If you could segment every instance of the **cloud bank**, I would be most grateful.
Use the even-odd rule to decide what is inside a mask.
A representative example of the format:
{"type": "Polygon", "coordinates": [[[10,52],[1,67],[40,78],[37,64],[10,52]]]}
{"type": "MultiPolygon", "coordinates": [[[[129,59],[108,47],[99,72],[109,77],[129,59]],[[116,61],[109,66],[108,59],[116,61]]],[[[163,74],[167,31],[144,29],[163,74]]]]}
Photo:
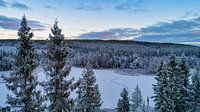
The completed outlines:
{"type": "MultiPolygon", "coordinates": [[[[13,18],[0,15],[0,28],[8,30],[17,30],[19,27],[21,20],[17,18],[13,18]]],[[[28,24],[32,29],[33,30],[41,31],[46,30],[46,26],[38,21],[36,21],[28,20],[28,24]]]]}
{"type": "Polygon", "coordinates": [[[7,5],[8,3],[3,0],[0,0],[0,7],[7,7],[7,5]]]}
{"type": "Polygon", "coordinates": [[[84,39],[106,39],[104,40],[109,39],[118,39],[123,40],[121,39],[126,39],[134,37],[138,35],[138,31],[136,29],[128,28],[117,28],[115,29],[111,29],[100,32],[91,32],[80,35],[79,38],[84,39]]]}
{"type": "Polygon", "coordinates": [[[182,42],[195,41],[199,40],[200,42],[200,17],[197,18],[188,20],[180,20],[165,22],[160,22],[156,24],[149,26],[144,27],[139,29],[127,28],[117,28],[109,29],[105,31],[97,32],[91,32],[80,35],[79,38],[99,39],[122,39],[137,40],[142,41],[161,42],[182,42]]]}
{"type": "Polygon", "coordinates": [[[31,10],[31,8],[24,4],[19,2],[15,2],[11,4],[11,7],[14,8],[22,10],[31,10]]]}
{"type": "Polygon", "coordinates": [[[132,13],[137,12],[146,11],[146,10],[143,5],[144,1],[142,0],[125,0],[127,1],[120,3],[122,4],[119,4],[114,7],[116,10],[128,12],[132,13]]]}

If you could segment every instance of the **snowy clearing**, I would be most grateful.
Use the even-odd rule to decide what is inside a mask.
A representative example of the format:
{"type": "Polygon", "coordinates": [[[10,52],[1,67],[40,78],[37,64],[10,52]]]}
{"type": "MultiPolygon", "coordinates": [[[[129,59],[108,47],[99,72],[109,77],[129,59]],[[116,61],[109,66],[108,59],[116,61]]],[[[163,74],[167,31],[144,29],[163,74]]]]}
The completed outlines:
{"type": "MultiPolygon", "coordinates": [[[[156,82],[155,81],[154,76],[150,75],[146,75],[141,74],[136,76],[126,75],[122,75],[115,72],[115,70],[108,70],[104,69],[102,70],[94,70],[95,75],[97,79],[97,82],[99,85],[100,90],[103,102],[102,108],[115,108],[121,92],[124,87],[127,87],[130,93],[133,91],[137,84],[138,84],[143,96],[143,98],[146,102],[146,97],[151,97],[153,94],[152,84],[156,82]]],[[[0,103],[1,106],[5,106],[6,96],[9,92],[5,86],[5,84],[4,83],[0,83],[0,91],[1,89],[0,96],[1,96],[0,103]]],[[[81,75],[83,68],[80,68],[72,67],[71,74],[70,72],[70,77],[74,76],[76,81],[80,76],[81,78],[81,75]]],[[[39,67],[35,70],[38,76],[40,82],[46,79],[46,77],[42,68],[40,67],[39,67]]],[[[154,106],[153,100],[150,98],[150,106],[154,106]]],[[[1,72],[0,74],[5,74],[5,72],[1,72]]],[[[73,92],[73,96],[75,95],[73,92]]]]}

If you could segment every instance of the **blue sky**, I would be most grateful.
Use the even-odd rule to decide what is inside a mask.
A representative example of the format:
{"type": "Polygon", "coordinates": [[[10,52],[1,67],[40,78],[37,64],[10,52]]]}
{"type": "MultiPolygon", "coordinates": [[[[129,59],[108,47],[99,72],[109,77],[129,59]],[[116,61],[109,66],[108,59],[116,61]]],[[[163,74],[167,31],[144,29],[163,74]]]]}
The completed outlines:
{"type": "Polygon", "coordinates": [[[50,32],[50,29],[56,17],[59,20],[59,25],[62,29],[63,33],[67,38],[108,39],[132,39],[146,41],[153,41],[170,42],[174,40],[179,42],[186,41],[197,41],[200,37],[199,33],[200,29],[200,18],[200,0],[0,0],[0,39],[11,38],[17,38],[16,34],[19,23],[22,16],[26,14],[28,20],[30,20],[29,23],[32,28],[35,35],[35,39],[47,39],[50,32]]]}

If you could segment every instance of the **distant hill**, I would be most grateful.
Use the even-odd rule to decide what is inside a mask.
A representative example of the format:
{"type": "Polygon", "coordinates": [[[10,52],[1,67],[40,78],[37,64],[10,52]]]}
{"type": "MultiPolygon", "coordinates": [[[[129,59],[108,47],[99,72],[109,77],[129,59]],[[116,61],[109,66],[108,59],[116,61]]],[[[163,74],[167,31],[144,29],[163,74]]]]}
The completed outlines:
{"type": "MultiPolygon", "coordinates": [[[[94,68],[105,68],[140,69],[145,69],[145,71],[150,72],[155,72],[156,69],[161,59],[165,61],[166,60],[168,59],[169,55],[176,55],[178,59],[183,55],[185,55],[188,59],[189,66],[192,67],[196,66],[199,61],[200,55],[200,47],[196,46],[180,44],[166,43],[145,42],[125,40],[65,40],[64,43],[65,41],[64,47],[68,48],[69,54],[68,60],[72,65],[80,67],[84,67],[87,62],[90,61],[94,68]]],[[[43,57],[42,52],[43,51],[45,51],[46,47],[47,40],[33,40],[34,45],[36,49],[38,56],[37,54],[38,61],[41,61],[43,57]]],[[[12,50],[16,48],[17,40],[0,40],[0,47],[2,51],[8,52],[10,48],[12,50]]]]}
{"type": "MultiPolygon", "coordinates": [[[[130,45],[130,44],[141,45],[147,46],[151,47],[149,46],[153,47],[153,46],[158,48],[162,47],[166,48],[167,47],[171,47],[175,48],[173,47],[184,48],[182,47],[187,48],[200,48],[197,46],[185,44],[181,44],[169,43],[165,43],[149,42],[138,41],[130,40],[98,40],[94,39],[96,40],[82,39],[71,39],[69,40],[65,40],[66,43],[73,43],[77,42],[88,43],[106,43],[119,44],[123,44],[130,45]]],[[[12,46],[16,44],[17,43],[17,39],[0,39],[0,43],[1,47],[3,45],[7,45],[12,46]]],[[[41,44],[46,43],[46,40],[33,40],[35,44],[36,43],[41,44]]]]}

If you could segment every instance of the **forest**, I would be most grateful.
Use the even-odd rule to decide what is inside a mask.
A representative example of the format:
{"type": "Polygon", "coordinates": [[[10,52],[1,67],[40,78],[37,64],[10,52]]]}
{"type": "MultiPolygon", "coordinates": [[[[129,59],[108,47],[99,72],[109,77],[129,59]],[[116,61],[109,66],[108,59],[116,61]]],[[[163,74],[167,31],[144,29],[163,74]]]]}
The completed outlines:
{"type": "Polygon", "coordinates": [[[107,112],[111,111],[122,112],[200,112],[200,74],[199,61],[200,51],[199,47],[187,45],[164,43],[155,43],[131,41],[101,40],[65,40],[62,30],[58,27],[58,23],[57,19],[51,29],[51,32],[47,40],[30,40],[34,35],[27,23],[26,16],[23,16],[18,33],[18,40],[1,40],[0,49],[1,47],[0,56],[1,66],[0,64],[1,71],[12,71],[10,75],[7,76],[3,75],[1,76],[7,88],[12,94],[7,95],[6,107],[1,107],[0,110],[6,112],[12,111],[15,112],[107,112]],[[108,110],[102,109],[101,107],[103,103],[101,96],[100,88],[96,81],[96,78],[93,70],[94,68],[98,69],[102,68],[129,69],[142,69],[148,72],[155,73],[156,84],[153,84],[154,95],[149,97],[145,101],[142,97],[142,94],[138,85],[135,88],[132,92],[130,97],[128,89],[124,87],[119,97],[116,108],[108,110]],[[83,67],[84,69],[78,81],[75,81],[73,77],[69,77],[72,66],[83,67]],[[37,75],[35,75],[33,71],[38,66],[42,67],[45,73],[46,77],[45,81],[40,82],[37,75]],[[153,98],[156,106],[150,107],[149,104],[149,98],[153,98]],[[76,98],[71,98],[70,96],[74,90],[76,94],[76,98]],[[38,90],[38,86],[43,89],[38,90]]]}
{"type": "MultiPolygon", "coordinates": [[[[83,67],[87,64],[88,60],[90,62],[93,68],[108,68],[131,69],[142,69],[148,73],[155,73],[158,66],[158,62],[159,64],[161,59],[162,60],[166,61],[171,54],[176,55],[179,59],[182,55],[186,56],[190,67],[193,68],[196,66],[199,61],[200,53],[200,47],[188,45],[179,44],[165,43],[158,43],[144,42],[125,40],[64,40],[64,46],[70,51],[68,55],[68,61],[72,66],[83,67]]],[[[0,61],[1,71],[12,69],[10,64],[12,60],[17,42],[17,40],[0,40],[0,58],[2,62],[0,61]]],[[[43,50],[45,50],[47,46],[48,40],[33,40],[33,45],[36,50],[37,60],[39,64],[43,57],[43,50]]]]}

